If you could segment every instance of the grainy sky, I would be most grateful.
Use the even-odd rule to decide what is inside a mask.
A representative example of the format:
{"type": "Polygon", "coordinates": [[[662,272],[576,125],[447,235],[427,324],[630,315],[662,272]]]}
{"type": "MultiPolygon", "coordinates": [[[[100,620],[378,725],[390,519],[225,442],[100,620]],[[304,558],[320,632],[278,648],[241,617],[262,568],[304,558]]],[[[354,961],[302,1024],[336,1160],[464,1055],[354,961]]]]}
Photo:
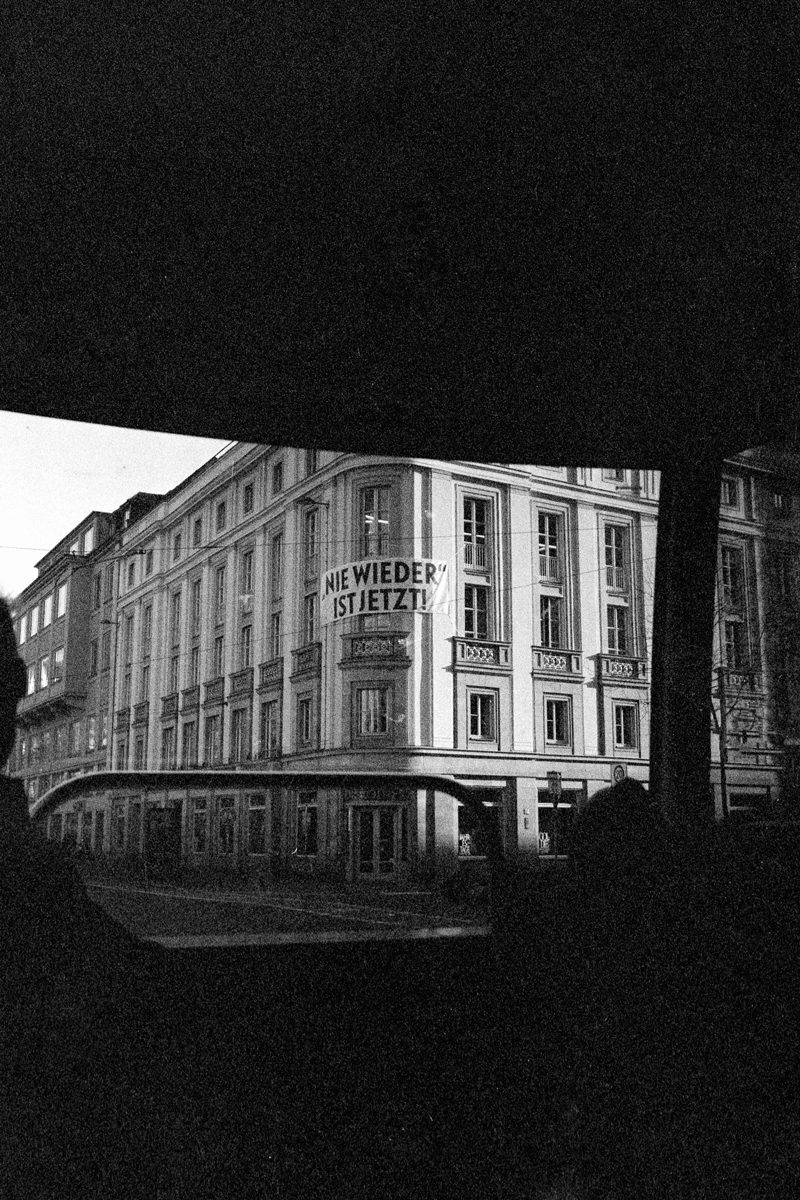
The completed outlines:
{"type": "Polygon", "coordinates": [[[111,511],[136,491],[166,492],[224,447],[224,441],[164,434],[46,418],[0,411],[0,594],[13,597],[36,578],[35,563],[92,510],[111,511]]]}

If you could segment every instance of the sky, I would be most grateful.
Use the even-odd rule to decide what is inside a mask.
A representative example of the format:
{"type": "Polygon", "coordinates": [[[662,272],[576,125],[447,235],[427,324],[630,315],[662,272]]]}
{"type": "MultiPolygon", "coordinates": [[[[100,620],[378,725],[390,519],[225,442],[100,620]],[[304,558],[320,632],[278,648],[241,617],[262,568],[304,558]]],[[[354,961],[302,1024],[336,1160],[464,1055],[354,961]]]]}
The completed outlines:
{"type": "Polygon", "coordinates": [[[219,440],[125,429],[0,411],[0,594],[12,598],[37,577],[35,563],[92,510],[112,511],[136,491],[167,492],[229,443],[219,440]]]}

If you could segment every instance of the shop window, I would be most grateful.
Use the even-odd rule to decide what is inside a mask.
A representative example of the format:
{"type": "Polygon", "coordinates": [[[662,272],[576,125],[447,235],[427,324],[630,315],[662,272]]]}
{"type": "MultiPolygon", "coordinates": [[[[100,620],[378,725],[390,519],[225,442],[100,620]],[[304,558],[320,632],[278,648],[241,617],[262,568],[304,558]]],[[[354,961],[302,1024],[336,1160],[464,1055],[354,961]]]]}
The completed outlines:
{"type": "Polygon", "coordinates": [[[234,796],[221,796],[218,801],[218,850],[221,855],[233,855],[235,848],[236,802],[234,796]]]}
{"type": "Polygon", "coordinates": [[[192,848],[194,854],[203,854],[207,851],[208,839],[208,820],[207,797],[194,797],[192,816],[192,848]]]}
{"type": "Polygon", "coordinates": [[[263,855],[267,853],[267,796],[263,793],[254,793],[248,797],[248,853],[252,855],[263,855]]]}
{"type": "Polygon", "coordinates": [[[301,792],[298,799],[297,810],[296,854],[300,856],[316,856],[318,848],[318,809],[315,792],[301,792]]]}
{"type": "Polygon", "coordinates": [[[483,804],[482,809],[482,819],[469,807],[459,800],[457,806],[458,834],[458,855],[465,858],[484,857],[489,853],[490,830],[497,836],[499,825],[500,806],[496,804],[483,804]]]}
{"type": "Polygon", "coordinates": [[[567,792],[562,793],[562,797],[557,806],[553,806],[549,793],[545,789],[538,791],[538,857],[552,860],[566,858],[569,854],[572,831],[576,808],[567,792]]]}

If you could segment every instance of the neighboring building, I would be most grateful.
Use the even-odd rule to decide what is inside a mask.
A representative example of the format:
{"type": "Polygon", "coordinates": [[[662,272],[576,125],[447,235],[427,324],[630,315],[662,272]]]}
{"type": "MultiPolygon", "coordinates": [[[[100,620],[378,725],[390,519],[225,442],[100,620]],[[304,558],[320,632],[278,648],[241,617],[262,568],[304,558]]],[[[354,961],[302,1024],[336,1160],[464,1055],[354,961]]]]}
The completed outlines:
{"type": "MultiPolygon", "coordinates": [[[[81,649],[70,720],[93,720],[96,737],[70,769],[114,768],[345,769],[439,773],[469,782],[494,807],[507,853],[534,859],[559,853],[576,803],[624,774],[647,782],[652,609],[658,491],[657,472],[408,460],[235,444],[148,508],[81,569],[81,649]],[[420,611],[427,569],[448,586],[434,611],[420,611]],[[376,559],[399,561],[370,585],[356,586],[376,559]],[[548,795],[548,774],[560,776],[560,807],[548,795]]],[[[777,662],[795,653],[789,618],[797,601],[798,474],[747,455],[727,464],[721,508],[718,659],[724,693],[725,787],[732,808],[790,796],[778,748],[797,725],[799,692],[777,662]]],[[[360,877],[424,872],[441,876],[482,857],[481,835],[467,809],[448,796],[417,789],[284,788],[268,793],[239,788],[227,773],[213,795],[178,788],[161,798],[159,812],[171,811],[188,862],[275,863],[360,877]]],[[[138,852],[152,817],[133,788],[102,809],[102,844],[107,851],[138,852]]],[[[51,780],[63,763],[28,759],[20,773],[51,780]]],[[[18,614],[40,595],[38,579],[17,603],[18,614]]],[[[713,782],[721,805],[719,767],[713,782]]]]}

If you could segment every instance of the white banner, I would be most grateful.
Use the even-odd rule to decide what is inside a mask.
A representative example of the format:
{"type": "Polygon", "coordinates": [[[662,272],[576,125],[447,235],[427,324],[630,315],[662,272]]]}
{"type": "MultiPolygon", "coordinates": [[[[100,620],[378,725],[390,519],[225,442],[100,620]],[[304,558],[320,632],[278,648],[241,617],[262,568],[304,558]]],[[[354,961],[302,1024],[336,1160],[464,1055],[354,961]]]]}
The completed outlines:
{"type": "Polygon", "coordinates": [[[392,613],[448,611],[449,597],[447,563],[426,559],[396,558],[362,559],[328,571],[324,575],[320,600],[320,622],[326,624],[350,616],[392,613]]]}

